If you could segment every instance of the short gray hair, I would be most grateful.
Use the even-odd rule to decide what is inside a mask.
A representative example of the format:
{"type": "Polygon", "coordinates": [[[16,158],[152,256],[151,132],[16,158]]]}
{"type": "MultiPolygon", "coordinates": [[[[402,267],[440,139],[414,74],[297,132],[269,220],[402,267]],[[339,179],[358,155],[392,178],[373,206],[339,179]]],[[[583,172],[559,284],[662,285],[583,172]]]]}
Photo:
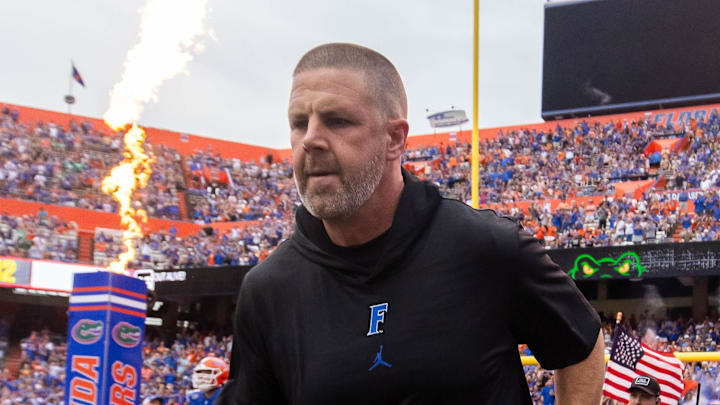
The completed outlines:
{"type": "Polygon", "coordinates": [[[365,74],[368,91],[382,114],[388,118],[407,118],[407,98],[402,80],[394,65],[385,57],[376,51],[359,45],[346,43],[329,43],[313,48],[302,57],[294,69],[293,77],[307,71],[322,68],[344,68],[361,71],[365,74]]]}

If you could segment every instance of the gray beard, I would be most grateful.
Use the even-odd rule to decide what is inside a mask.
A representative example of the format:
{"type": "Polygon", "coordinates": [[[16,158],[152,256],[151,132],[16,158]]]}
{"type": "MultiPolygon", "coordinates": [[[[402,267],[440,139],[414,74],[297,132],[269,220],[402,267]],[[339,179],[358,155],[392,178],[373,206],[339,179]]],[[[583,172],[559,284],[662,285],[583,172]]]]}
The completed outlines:
{"type": "Polygon", "coordinates": [[[295,181],[299,196],[304,206],[313,216],[323,220],[331,220],[346,219],[352,217],[372,195],[378,186],[384,174],[384,148],[379,148],[367,163],[357,175],[348,175],[340,172],[340,187],[332,193],[308,193],[306,185],[307,177],[302,183],[298,181],[297,174],[295,174],[295,181]]]}

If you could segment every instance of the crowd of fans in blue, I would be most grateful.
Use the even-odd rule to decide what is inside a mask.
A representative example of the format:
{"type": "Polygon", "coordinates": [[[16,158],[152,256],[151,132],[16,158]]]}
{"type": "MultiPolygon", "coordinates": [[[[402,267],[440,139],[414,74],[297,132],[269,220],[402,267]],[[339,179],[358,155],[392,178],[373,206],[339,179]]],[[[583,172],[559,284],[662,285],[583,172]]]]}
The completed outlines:
{"type": "MultiPolygon", "coordinates": [[[[137,255],[131,263],[132,268],[152,268],[157,269],[236,265],[251,266],[266,258],[278,244],[289,237],[293,230],[294,223],[291,218],[281,218],[279,219],[265,219],[242,228],[235,227],[225,232],[210,232],[201,231],[194,235],[183,237],[177,236],[176,228],[172,227],[167,231],[159,231],[145,236],[135,242],[137,255]]],[[[97,252],[100,248],[104,253],[102,259],[96,254],[95,264],[104,265],[123,251],[120,233],[99,232],[95,235],[95,248],[97,252]]]]}
{"type": "MultiPolygon", "coordinates": [[[[562,248],[679,241],[707,241],[720,239],[720,115],[714,111],[706,119],[664,127],[645,120],[634,122],[591,122],[582,120],[568,127],[557,126],[553,131],[525,130],[499,131],[498,137],[480,143],[480,204],[494,204],[499,213],[516,217],[548,248],[562,248]],[[653,188],[640,195],[615,196],[614,183],[645,178],[665,179],[665,190],[653,188]],[[687,147],[676,151],[657,152],[647,156],[643,150],[651,140],[670,136],[687,136],[687,147]],[[583,196],[603,196],[599,204],[574,201],[583,196]],[[566,201],[553,209],[550,199],[566,201]],[[529,207],[517,208],[524,201],[531,201],[529,207]],[[688,210],[688,201],[694,202],[694,210],[688,210]]],[[[153,233],[136,242],[139,251],[145,251],[131,266],[177,267],[257,263],[290,233],[299,201],[292,177],[292,166],[288,161],[274,162],[271,155],[252,163],[225,158],[209,149],[184,157],[171,147],[147,144],[155,157],[150,185],[136,193],[136,207],[145,207],[151,216],[179,219],[179,194],[185,193],[190,220],[200,224],[230,221],[261,220],[261,224],[250,228],[240,227],[228,235],[200,233],[183,238],[172,234],[171,230],[153,233]]],[[[121,158],[121,137],[95,129],[85,121],[67,129],[53,123],[25,123],[17,112],[5,107],[0,115],[0,196],[112,212],[117,209],[111,198],[99,191],[99,184],[111,166],[121,158]]],[[[469,201],[469,143],[456,142],[407,150],[405,161],[417,175],[437,184],[446,197],[469,201]]],[[[22,237],[29,232],[19,223],[32,221],[33,216],[18,217],[3,213],[0,225],[0,254],[75,262],[78,242],[64,241],[62,246],[22,237]]],[[[96,241],[107,247],[107,256],[115,255],[124,249],[118,239],[96,233],[96,241]]],[[[53,219],[44,225],[50,233],[63,219],[53,219]]]]}
{"type": "MultiPolygon", "coordinates": [[[[109,212],[117,212],[117,204],[110,196],[101,192],[100,187],[103,179],[122,158],[123,145],[121,136],[97,130],[88,122],[72,123],[68,129],[51,122],[26,123],[22,121],[16,111],[5,107],[0,115],[0,198],[9,198],[109,212]]],[[[145,144],[155,158],[152,175],[147,187],[137,192],[135,198],[152,216],[174,219],[180,219],[177,192],[186,188],[181,165],[181,157],[174,149],[159,145],[145,144]]]]}
{"type": "MultiPolygon", "coordinates": [[[[163,398],[165,404],[187,404],[186,395],[192,389],[191,376],[193,368],[205,356],[214,356],[229,361],[232,344],[232,336],[221,336],[212,332],[206,333],[183,331],[168,343],[160,338],[148,339],[144,342],[141,393],[143,398],[163,398]]],[[[22,354],[20,369],[16,376],[6,367],[0,375],[0,405],[30,404],[35,405],[62,404],[65,373],[65,339],[60,335],[53,335],[47,330],[35,332],[21,342],[22,354]]],[[[659,319],[643,314],[638,317],[634,315],[623,321],[623,327],[645,343],[661,351],[717,351],[720,340],[720,319],[713,317],[700,322],[680,317],[673,319],[659,319]]],[[[694,380],[700,384],[700,394],[704,402],[720,401],[720,365],[714,362],[686,363],[684,376],[686,380],[694,380]]],[[[554,404],[553,372],[537,366],[524,366],[525,375],[534,405],[554,404]]],[[[603,321],[607,354],[610,350],[615,320],[603,321]]],[[[697,393],[697,388],[691,388],[685,394],[682,404],[694,404],[697,393]]],[[[522,344],[518,349],[521,355],[532,355],[531,351],[522,344]]],[[[611,400],[605,399],[605,405],[614,404],[611,400]]]]}
{"type": "MultiPolygon", "coordinates": [[[[206,334],[188,333],[179,333],[168,347],[159,339],[149,339],[144,342],[141,387],[141,398],[161,397],[166,404],[187,404],[187,393],[193,389],[191,379],[192,371],[199,361],[206,356],[215,356],[229,361],[232,340],[231,336],[217,336],[211,332],[206,334]]],[[[29,404],[33,405],[62,404],[65,380],[65,339],[59,335],[53,335],[47,330],[33,332],[21,342],[22,351],[20,368],[16,376],[7,366],[0,375],[0,405],[29,404]]]]}

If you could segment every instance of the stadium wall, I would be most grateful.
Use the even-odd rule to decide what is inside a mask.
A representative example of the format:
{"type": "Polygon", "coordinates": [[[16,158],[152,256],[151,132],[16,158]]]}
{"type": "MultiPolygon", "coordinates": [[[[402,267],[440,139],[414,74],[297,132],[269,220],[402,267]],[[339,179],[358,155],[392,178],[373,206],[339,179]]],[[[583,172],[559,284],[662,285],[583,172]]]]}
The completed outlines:
{"type": "MultiPolygon", "coordinates": [[[[45,210],[49,215],[53,215],[68,221],[72,221],[76,222],[81,230],[87,230],[94,231],[96,227],[115,229],[124,229],[125,227],[121,225],[120,216],[116,213],[111,213],[61,206],[51,205],[29,201],[8,199],[0,198],[0,205],[2,212],[12,215],[36,215],[41,208],[45,210]]],[[[199,232],[203,226],[188,222],[166,220],[155,218],[149,218],[147,224],[142,224],[144,231],[151,232],[162,230],[168,230],[173,224],[178,231],[178,235],[185,236],[199,232]]]]}
{"type": "MultiPolygon", "coordinates": [[[[1,212],[11,215],[35,215],[42,207],[49,215],[58,217],[68,221],[77,222],[79,230],[94,231],[96,227],[122,230],[126,229],[121,224],[119,214],[70,207],[50,205],[31,201],[8,199],[0,198],[1,212]]],[[[222,222],[203,225],[183,221],[148,218],[148,222],[141,225],[146,233],[163,230],[167,231],[171,226],[175,226],[178,236],[194,235],[206,227],[211,227],[217,232],[222,234],[233,229],[239,229],[258,224],[258,220],[230,222],[222,222]]]]}

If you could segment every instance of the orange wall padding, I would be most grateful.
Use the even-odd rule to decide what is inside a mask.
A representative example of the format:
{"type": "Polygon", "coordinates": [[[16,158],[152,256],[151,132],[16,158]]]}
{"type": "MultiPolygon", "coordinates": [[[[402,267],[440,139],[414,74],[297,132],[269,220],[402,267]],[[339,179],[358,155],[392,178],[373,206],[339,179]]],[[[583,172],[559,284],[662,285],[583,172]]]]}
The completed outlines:
{"type": "MultiPolygon", "coordinates": [[[[120,224],[120,218],[118,214],[68,207],[51,205],[34,202],[0,198],[0,213],[6,213],[10,215],[14,215],[37,214],[40,208],[44,208],[50,216],[56,216],[65,220],[76,222],[81,230],[85,230],[94,231],[96,227],[115,229],[123,230],[125,227],[120,224]]],[[[161,230],[168,230],[173,224],[178,231],[178,235],[185,236],[199,232],[203,226],[188,222],[175,221],[153,218],[149,218],[148,222],[142,226],[145,233],[161,230]]]]}
{"type": "Polygon", "coordinates": [[[615,190],[615,196],[619,198],[620,197],[624,196],[628,193],[632,193],[634,198],[641,198],[643,193],[648,189],[655,183],[655,179],[647,179],[649,180],[644,180],[621,182],[613,183],[615,190]]]}
{"type": "Polygon", "coordinates": [[[574,200],[579,207],[584,202],[588,207],[591,203],[597,206],[603,200],[603,196],[593,196],[591,197],[583,197],[569,198],[566,200],[555,199],[538,201],[522,201],[514,204],[510,203],[510,204],[497,203],[480,205],[480,208],[487,208],[495,210],[501,209],[506,213],[514,206],[515,206],[527,213],[527,210],[532,203],[538,203],[542,206],[548,202],[550,202],[552,212],[562,203],[566,203],[570,204],[574,200]]]}
{"type": "Polygon", "coordinates": [[[679,137],[675,137],[673,138],[655,139],[648,144],[644,150],[644,154],[648,156],[653,153],[657,152],[661,152],[664,150],[671,151],[681,142],[683,138],[679,137]]]}
{"type": "Polygon", "coordinates": [[[258,224],[261,221],[255,220],[251,220],[249,221],[224,222],[213,223],[209,225],[216,231],[220,234],[223,234],[234,228],[238,228],[243,231],[246,227],[258,224]]]}

